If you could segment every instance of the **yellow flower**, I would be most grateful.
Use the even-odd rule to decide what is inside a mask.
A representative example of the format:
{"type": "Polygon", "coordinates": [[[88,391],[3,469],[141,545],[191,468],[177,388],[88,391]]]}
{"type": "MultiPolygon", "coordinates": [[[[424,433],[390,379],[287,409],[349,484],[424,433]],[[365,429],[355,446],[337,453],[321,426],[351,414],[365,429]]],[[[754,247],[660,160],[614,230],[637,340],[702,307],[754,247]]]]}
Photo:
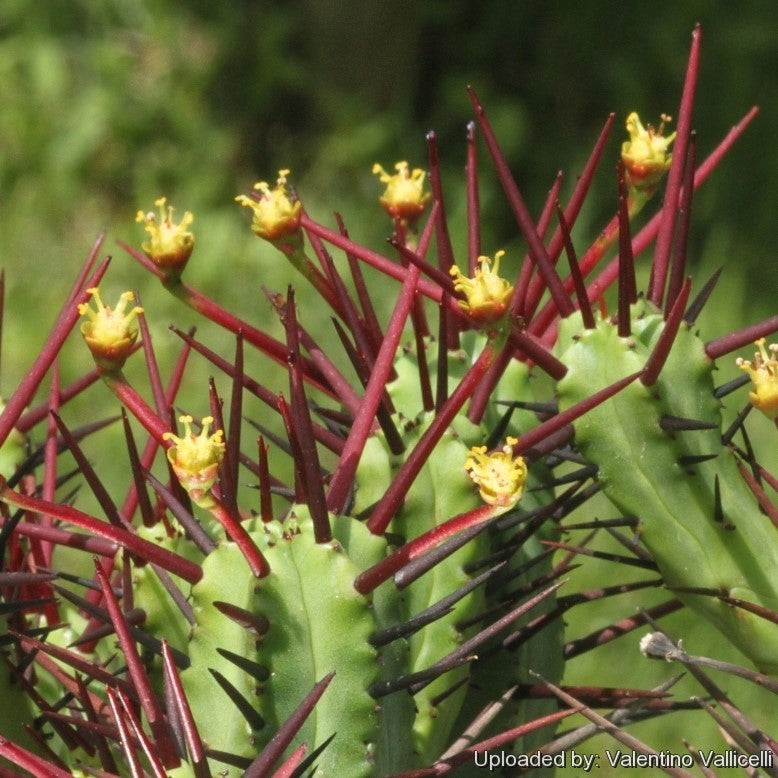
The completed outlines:
{"type": "Polygon", "coordinates": [[[396,174],[389,175],[379,163],[373,164],[372,173],[379,176],[381,182],[387,185],[384,194],[380,197],[380,202],[385,211],[392,217],[401,219],[413,225],[424,210],[431,197],[430,192],[424,193],[425,171],[419,168],[409,169],[407,161],[400,161],[395,166],[396,174]]]}
{"type": "Polygon", "coordinates": [[[749,394],[749,398],[752,404],[770,418],[774,419],[778,417],[778,356],[778,343],[770,344],[769,351],[765,347],[765,337],[754,342],[759,349],[755,354],[755,362],[739,358],[735,361],[739,368],[748,373],[753,383],[753,390],[749,394]]]}
{"type": "Polygon", "coordinates": [[[460,307],[472,317],[476,323],[483,325],[495,322],[502,318],[510,303],[514,287],[506,280],[499,276],[499,262],[505,251],[496,252],[492,267],[492,259],[486,256],[480,256],[478,261],[480,266],[472,279],[467,277],[455,266],[450,267],[450,273],[454,278],[454,288],[465,295],[466,299],[459,302],[460,307]]]}
{"type": "Polygon", "coordinates": [[[267,182],[262,181],[255,184],[251,196],[239,195],[234,199],[242,205],[253,209],[252,229],[255,234],[271,242],[275,242],[299,233],[302,208],[302,203],[289,193],[286,186],[290,169],[279,170],[276,187],[271,190],[267,182]]]}
{"type": "Polygon", "coordinates": [[[80,330],[97,364],[106,369],[118,369],[123,366],[138,335],[137,327],[131,326],[133,320],[143,309],[137,306],[125,313],[126,306],[135,299],[133,293],[128,291],[120,295],[119,301],[114,309],[104,305],[97,288],[92,288],[87,290],[95,303],[96,310],[91,307],[89,303],[81,303],[78,307],[79,314],[87,316],[89,320],[82,323],[80,330]]]}
{"type": "Polygon", "coordinates": [[[509,509],[516,505],[522,496],[527,475],[527,467],[522,456],[514,457],[512,448],[517,442],[516,437],[507,437],[505,445],[499,450],[488,453],[485,445],[472,447],[464,466],[471,478],[478,487],[482,499],[489,505],[509,509]]]}
{"type": "Polygon", "coordinates": [[[215,419],[209,416],[203,418],[200,434],[196,435],[191,431],[192,417],[188,415],[181,415],[178,420],[184,425],[184,434],[180,437],[171,432],[165,432],[162,439],[174,441],[174,445],[167,450],[167,457],[179,481],[196,504],[205,508],[211,507],[215,501],[210,491],[217,479],[219,465],[223,458],[225,450],[222,429],[210,435],[208,430],[215,419]]]}
{"type": "Polygon", "coordinates": [[[632,111],[627,118],[625,126],[631,138],[622,144],[621,156],[625,166],[629,185],[640,192],[651,194],[670,166],[672,156],[669,152],[669,148],[676,136],[675,131],[667,137],[663,136],[665,122],[671,122],[671,117],[661,114],[661,121],[658,130],[651,126],[644,127],[637,113],[632,111]]]}
{"type": "Polygon", "coordinates": [[[145,222],[144,228],[151,235],[150,239],[142,244],[142,248],[147,257],[160,267],[165,269],[182,270],[190,256],[194,247],[195,240],[193,235],[188,229],[194,218],[191,212],[186,211],[179,224],[174,224],[173,217],[174,208],[166,205],[167,201],[165,197],[156,199],[155,204],[159,210],[159,220],[153,212],[145,213],[139,210],[136,216],[136,223],[145,222]]]}

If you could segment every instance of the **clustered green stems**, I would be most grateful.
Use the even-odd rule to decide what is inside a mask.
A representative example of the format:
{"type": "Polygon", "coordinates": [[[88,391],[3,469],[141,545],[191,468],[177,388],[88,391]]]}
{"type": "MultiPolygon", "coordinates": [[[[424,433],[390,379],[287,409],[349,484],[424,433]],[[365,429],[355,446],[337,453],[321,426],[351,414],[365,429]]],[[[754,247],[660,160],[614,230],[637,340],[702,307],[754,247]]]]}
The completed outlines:
{"type": "MultiPolygon", "coordinates": [[[[395,224],[393,243],[402,261],[401,267],[350,240],[342,229],[337,233],[309,219],[296,192],[288,188],[289,170],[281,170],[275,188],[261,181],[249,196],[241,195],[236,201],[254,211],[253,232],[279,249],[313,284],[361,344],[380,343],[378,350],[366,354],[369,368],[362,398],[350,391],[352,422],[325,497],[327,510],[343,510],[361,452],[378,419],[386,431],[391,429],[384,388],[391,377],[393,358],[409,318],[419,339],[427,330],[419,306],[421,295],[431,298],[447,313],[440,316],[441,326],[456,322],[455,329],[477,328],[487,334],[487,343],[477,361],[452,394],[441,396],[439,377],[436,419],[405,461],[384,498],[373,510],[367,526],[378,535],[384,532],[437,440],[466,403],[470,402],[469,419],[477,422],[483,415],[491,391],[511,359],[529,359],[558,379],[564,375],[564,366],[541,345],[552,343],[555,317],[569,315],[575,307],[568,293],[575,288],[582,309],[591,320],[590,299],[597,299],[615,280],[619,265],[616,259],[600,278],[586,289],[583,279],[618,239],[622,252],[636,253],[664,228],[659,214],[633,243],[629,235],[629,222],[654,193],[665,172],[683,168],[683,164],[672,165],[671,143],[684,155],[688,146],[688,119],[699,51],[693,46],[677,132],[665,137],[662,128],[644,127],[635,112],[626,119],[630,138],[622,147],[620,210],[578,263],[569,236],[604,148],[613,117],[606,124],[566,209],[554,202],[560,224],[547,249],[539,237],[543,230],[534,224],[475,93],[471,91],[476,116],[499,177],[530,250],[514,285],[499,276],[500,250],[493,259],[472,253],[479,243],[474,143],[468,145],[470,275],[463,274],[450,260],[450,244],[445,223],[435,140],[430,138],[432,193],[424,192],[425,172],[400,161],[391,176],[379,164],[373,168],[387,188],[380,202],[395,224]],[[316,250],[323,269],[317,269],[304,253],[305,232],[315,248],[324,240],[404,282],[386,333],[364,332],[375,316],[364,294],[360,300],[361,314],[348,302],[337,274],[325,251],[316,250]],[[416,250],[407,240],[408,230],[414,228],[430,202],[433,206],[416,250]],[[563,247],[567,249],[572,273],[564,281],[554,267],[563,247]],[[434,232],[442,267],[436,269],[424,260],[434,232]],[[545,289],[552,299],[535,315],[545,289]]],[[[342,375],[330,365],[322,372],[307,371],[297,343],[292,350],[266,336],[246,338],[280,361],[293,355],[296,374],[317,388],[343,396],[342,375]]],[[[178,273],[173,291],[190,305],[232,331],[251,332],[233,316],[182,283],[178,273]]],[[[695,176],[693,162],[686,169],[686,197],[709,171],[703,165],[695,176]]],[[[710,158],[710,169],[747,124],[748,116],[710,158]]],[[[293,395],[291,416],[297,413],[299,426],[307,415],[293,395]]],[[[622,306],[634,301],[634,287],[622,295],[622,306]]],[[[155,237],[156,220],[146,218],[146,229],[155,237]]],[[[151,245],[143,245],[149,261],[156,263],[151,245]]],[[[553,211],[551,199],[544,210],[545,225],[553,211]]],[[[652,373],[662,366],[658,356],[652,373]]],[[[302,328],[299,335],[313,343],[302,328]]],[[[443,330],[438,335],[450,342],[443,330]]],[[[680,197],[680,184],[673,191],[680,197]]]]}
{"type": "MultiPolygon", "coordinates": [[[[126,414],[123,418],[132,465],[133,487],[120,511],[110,500],[75,438],[55,413],[48,427],[49,452],[61,434],[109,519],[107,523],[54,500],[50,488],[42,497],[25,492],[9,479],[0,481],[0,502],[46,520],[18,522],[3,511],[0,526],[30,539],[35,564],[52,559],[42,544],[70,546],[98,555],[92,591],[80,605],[93,619],[82,640],[95,641],[95,603],[103,602],[127,663],[128,687],[139,697],[139,707],[117,683],[108,687],[108,702],[123,744],[139,739],[158,775],[181,762],[134,642],[131,564],[113,569],[120,553],[140,566],[147,563],[192,585],[203,577],[202,566],[141,536],[130,520],[139,507],[145,528],[163,526],[167,541],[178,533],[167,516],[168,508],[206,558],[219,545],[193,518],[191,504],[210,514],[242,554],[255,578],[272,572],[252,533],[257,514],[239,511],[236,497],[239,465],[259,479],[260,523],[289,519],[303,506],[310,516],[316,546],[335,545],[333,523],[351,510],[354,483],[370,437],[383,434],[396,467],[386,491],[361,516],[371,536],[391,536],[392,523],[437,447],[456,422],[482,423],[500,379],[516,361],[535,366],[560,380],[568,369],[551,351],[558,321],[579,311],[585,331],[596,329],[595,307],[606,289],[618,281],[618,334],[632,336],[631,306],[636,302],[634,259],[656,239],[649,299],[663,312],[664,328],[644,367],[547,419],[504,437],[511,413],[505,415],[486,444],[473,446],[458,467],[469,475],[484,504],[445,519],[432,529],[396,542],[380,561],[365,565],[352,584],[360,594],[372,594],[391,577],[413,576],[416,563],[434,564],[451,553],[447,541],[468,541],[486,526],[512,526],[533,462],[572,437],[571,423],[637,382],[654,387],[685,321],[690,326],[714,286],[708,284],[693,303],[683,260],[689,221],[676,225],[678,211],[689,213],[692,195],[755,114],[752,110],[699,168],[689,121],[699,59],[699,31],[695,31],[676,132],[666,137],[630,114],[618,177],[618,213],[579,262],[570,235],[598,164],[614,117],[610,117],[565,208],[558,202],[560,179],[556,180],[537,224],[531,217],[477,96],[470,90],[477,121],[468,127],[466,178],[468,211],[467,273],[459,269],[448,233],[436,139],[428,136],[429,174],[400,161],[391,176],[378,164],[373,171],[387,187],[379,202],[392,220],[398,262],[352,241],[341,221],[335,231],[309,217],[283,169],[274,188],[262,181],[236,201],[253,210],[253,231],[283,253],[336,314],[338,332],[361,382],[353,387],[298,320],[293,290],[270,296],[285,327],[285,343],[256,328],[181,280],[196,243],[189,211],[177,225],[165,198],[156,200],[160,212],[136,215],[151,237],[138,249],[124,247],[179,299],[237,337],[236,357],[231,363],[185,332],[182,358],[167,389],[163,389],[141,307],[127,309],[134,295],[125,292],[113,309],[103,303],[97,288],[108,263],[91,272],[101,242],[95,247],[33,368],[0,414],[0,443],[25,424],[24,409],[47,372],[54,372],[51,409],[60,407],[54,361],[79,315],[87,317],[80,329],[98,367],[81,388],[99,376],[150,435],[142,455],[137,454],[126,414]],[[513,282],[498,275],[502,250],[490,257],[481,253],[476,126],[479,130],[529,251],[513,282]],[[184,433],[176,433],[172,410],[189,348],[198,351],[233,380],[226,426],[214,382],[209,385],[210,412],[197,426],[191,416],[180,416],[184,433]],[[271,475],[268,448],[262,435],[255,460],[239,450],[244,388],[262,399],[283,421],[288,441],[277,441],[294,459],[294,485],[289,487],[271,475]],[[430,418],[408,451],[402,419],[389,392],[397,353],[410,325],[417,348],[421,409],[430,418]],[[243,339],[288,369],[288,400],[243,373],[243,339]],[[358,268],[361,261],[402,284],[390,319],[383,331],[358,268]],[[150,374],[154,407],[145,401],[121,371],[126,360],[138,347],[139,331],[150,374]],[[662,210],[633,239],[629,224],[670,171],[662,210]],[[457,352],[465,330],[480,332],[479,346],[457,382],[449,375],[448,357],[457,352]],[[428,300],[438,308],[437,384],[433,389],[426,357],[428,300]],[[357,297],[352,298],[326,247],[344,250],[357,297]],[[172,476],[167,487],[149,473],[160,446],[172,476]],[[586,277],[618,240],[618,255],[593,282],[586,277]],[[312,389],[328,401],[342,399],[342,407],[313,408],[307,393],[312,389]],[[325,474],[318,455],[320,446],[335,455],[336,465],[325,474]],[[292,505],[290,513],[273,508],[272,492],[281,493],[292,505]],[[564,248],[570,263],[569,276],[559,272],[558,261],[564,248]],[[149,481],[162,503],[155,510],[145,491],[149,481]],[[142,709],[155,744],[143,732],[138,711],[142,709]],[[548,243],[545,236],[556,214],[559,224],[548,243]],[[437,266],[426,259],[435,245],[437,266]],[[113,590],[121,583],[124,601],[113,590]],[[319,266],[306,253],[307,242],[319,266]]],[[[705,345],[711,360],[757,339],[755,360],[738,362],[753,382],[752,403],[772,419],[778,415],[778,349],[763,340],[778,328],[778,316],[705,345]]],[[[414,693],[470,658],[477,648],[558,589],[555,582],[484,629],[427,670],[378,683],[375,698],[406,687],[414,693]]],[[[263,774],[278,760],[332,678],[321,679],[246,774],[263,774]]],[[[582,489],[586,474],[550,506],[522,518],[532,531],[596,491],[582,489]]],[[[169,645],[161,644],[166,683],[185,719],[187,703],[169,645]]],[[[252,614],[224,602],[218,608],[260,636],[268,629],[252,614]]],[[[41,772],[40,759],[2,740],[0,754],[41,772]]],[[[204,745],[190,725],[187,746],[199,774],[206,774],[204,745]]],[[[57,620],[50,580],[37,578],[29,582],[45,588],[51,624],[57,620]]],[[[446,769],[470,756],[468,749],[438,763],[446,769]]],[[[55,481],[55,454],[46,458],[45,481],[55,481]]],[[[188,617],[186,598],[173,585],[168,590],[188,617]]],[[[491,746],[518,736],[519,727],[486,742],[491,746]]],[[[289,756],[282,771],[300,763],[302,747],[289,756]]],[[[72,650],[57,656],[81,670],[72,650]]],[[[521,627],[508,641],[520,642],[526,633],[521,627]]],[[[570,714],[566,711],[543,719],[543,724],[570,714]]],[[[553,574],[568,569],[568,559],[553,574]]],[[[562,605],[548,619],[559,618],[562,605]]]]}
{"type": "MultiPolygon", "coordinates": [[[[423,261],[434,229],[440,242],[450,246],[441,217],[440,195],[423,192],[424,172],[399,162],[394,177],[376,167],[387,189],[380,202],[395,221],[397,249],[408,265],[401,273],[390,261],[308,219],[298,198],[286,190],[288,170],[281,172],[274,190],[261,182],[251,197],[240,196],[237,201],[254,209],[254,231],[287,255],[337,312],[345,310],[330,280],[303,254],[304,228],[315,243],[324,239],[405,282],[387,332],[371,338],[381,343],[361,402],[350,410],[358,410],[332,476],[325,503],[330,510],[342,510],[357,462],[383,401],[382,393],[408,316],[422,293],[436,301],[466,326],[486,330],[489,341],[466,377],[452,394],[439,403],[436,419],[406,461],[386,496],[373,512],[367,526],[378,535],[384,532],[438,438],[469,399],[481,406],[471,417],[480,418],[488,392],[477,393],[481,385],[495,383],[508,358],[528,356],[559,378],[561,367],[536,341],[507,324],[510,317],[535,311],[543,286],[549,289],[554,302],[528,323],[527,331],[541,338],[553,330],[544,312],[567,315],[573,308],[565,289],[593,267],[616,237],[621,236],[623,250],[638,252],[646,241],[660,232],[667,221],[652,220],[640,241],[625,241],[629,220],[655,190],[659,176],[667,170],[681,170],[681,164],[672,166],[668,147],[678,134],[677,147],[687,148],[688,121],[697,53],[694,47],[677,133],[663,139],[661,129],[644,128],[634,113],[626,121],[631,136],[622,153],[628,173],[628,187],[613,228],[600,237],[564,283],[553,266],[564,244],[570,250],[569,233],[600,157],[610,121],[597,144],[566,210],[558,207],[560,225],[548,249],[541,242],[476,95],[471,92],[478,121],[502,183],[530,249],[529,260],[522,265],[516,288],[498,275],[500,251],[493,260],[479,255],[471,278],[452,265],[453,285],[423,261]],[[416,252],[404,240],[404,229],[414,226],[431,199],[434,206],[416,252]],[[536,332],[545,323],[546,332],[536,332]]],[[[159,215],[137,213],[152,238],[143,245],[145,260],[129,246],[127,250],[158,275],[177,296],[215,322],[241,335],[277,360],[287,362],[294,355],[294,375],[333,395],[332,381],[299,353],[247,324],[183,283],[180,276],[195,244],[189,211],[177,226],[164,197],[158,199],[159,215]]],[[[96,287],[90,286],[98,311],[81,302],[77,310],[90,318],[81,328],[105,382],[169,453],[177,449],[168,425],[131,387],[120,370],[138,336],[130,321],[143,311],[139,308],[124,312],[133,295],[126,293],[113,311],[102,303],[96,287]]],[[[701,181],[742,130],[750,115],[728,138],[693,178],[687,174],[687,193],[701,181]]],[[[222,524],[232,522],[230,535],[240,535],[240,523],[232,520],[209,486],[198,504],[221,515],[222,524]]],[[[293,388],[292,428],[303,425],[302,383],[293,388]]],[[[591,315],[588,305],[592,288],[600,295],[607,285],[605,278],[579,296],[579,305],[591,315]]],[[[468,179],[471,190],[477,185],[471,152],[468,179]]],[[[471,209],[470,234],[476,235],[477,211],[471,209]]],[[[255,554],[251,568],[258,575],[265,569],[255,554]]],[[[50,353],[56,353],[59,339],[52,339],[50,353]]],[[[554,431],[541,425],[538,437],[554,431]]],[[[440,183],[437,166],[431,180],[440,183]]],[[[43,360],[38,372],[49,366],[43,360]]],[[[207,466],[215,471],[217,460],[207,466]]],[[[360,324],[370,317],[364,312],[360,324]]],[[[680,183],[673,191],[680,196],[680,183]]]]}

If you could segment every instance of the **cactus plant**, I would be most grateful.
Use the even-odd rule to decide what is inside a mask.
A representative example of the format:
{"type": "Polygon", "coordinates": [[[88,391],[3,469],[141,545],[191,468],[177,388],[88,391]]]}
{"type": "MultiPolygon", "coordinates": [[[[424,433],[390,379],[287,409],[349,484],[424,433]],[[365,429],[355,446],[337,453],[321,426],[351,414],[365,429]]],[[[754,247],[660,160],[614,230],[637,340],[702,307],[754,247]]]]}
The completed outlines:
{"type": "MultiPolygon", "coordinates": [[[[566,642],[561,618],[574,604],[644,586],[632,583],[595,594],[562,590],[566,575],[587,550],[582,543],[553,558],[566,518],[602,490],[641,542],[621,537],[630,554],[613,562],[651,568],[680,601],[706,617],[758,667],[757,671],[711,663],[769,687],[776,669],[775,597],[769,580],[776,509],[763,484],[776,487],[776,479],[733,441],[743,422],[722,434],[712,361],[778,330],[777,317],[704,344],[691,329],[714,285],[707,284],[691,307],[683,257],[693,194],[754,116],[751,112],[697,168],[691,118],[701,32],[695,29],[676,132],[667,136],[630,115],[619,169],[617,214],[578,261],[570,237],[613,122],[611,116],[565,209],[553,191],[537,223],[531,217],[475,91],[467,144],[468,248],[457,264],[448,232],[436,140],[429,135],[429,175],[401,161],[393,175],[374,167],[386,189],[379,201],[393,223],[394,260],[313,219],[290,184],[290,170],[236,199],[253,214],[252,230],[283,253],[304,279],[301,288],[267,294],[284,327],[281,341],[184,281],[186,264],[197,256],[190,212],[177,223],[164,197],[157,213],[137,212],[149,239],[125,252],[214,327],[235,334],[232,360],[182,330],[183,352],[164,386],[144,313],[127,291],[111,309],[99,294],[108,263],[93,268],[103,243],[97,241],[42,351],[0,414],[3,447],[0,528],[4,713],[0,714],[0,757],[34,775],[264,775],[423,776],[493,764],[487,755],[505,747],[525,757],[508,768],[552,767],[556,756],[603,728],[642,754],[652,750],[623,730],[632,719],[674,708],[658,691],[560,687],[566,658],[598,641],[566,642]],[[121,505],[82,450],[82,439],[102,434],[103,422],[70,429],[61,408],[73,396],[102,391],[99,381],[118,398],[130,465],[130,487],[121,505]],[[482,254],[479,237],[477,139],[481,135],[529,252],[514,283],[500,276],[501,249],[482,254]],[[81,316],[81,333],[95,361],[94,371],[27,409],[81,316]],[[203,388],[200,418],[173,411],[191,350],[200,353],[223,377],[203,388]],[[358,382],[348,380],[343,357],[322,350],[296,301],[314,295],[328,308],[358,382]],[[390,320],[382,327],[362,275],[363,262],[399,286],[390,320]],[[244,368],[246,344],[286,371],[289,392],[278,394],[244,368]],[[285,427],[285,439],[253,417],[257,448],[245,446],[244,397],[258,398],[285,427]],[[655,239],[652,276],[645,299],[636,294],[634,260],[655,239]],[[87,482],[103,514],[95,517],[76,507],[68,486],[75,475],[87,482]],[[123,366],[141,349],[148,364],[151,400],[128,379],[123,366]],[[667,176],[663,205],[637,236],[630,237],[631,219],[650,202],[667,176]],[[578,710],[595,722],[555,739],[555,725],[578,710]],[[613,318],[591,307],[618,280],[618,312],[613,318]],[[616,243],[619,253],[587,288],[585,278],[616,243]],[[555,382],[555,398],[534,396],[539,371],[555,382]],[[79,472],[62,474],[58,452],[71,451],[79,472]],[[239,485],[249,474],[259,499],[249,505],[239,485]],[[289,455],[290,481],[272,472],[289,455]],[[348,282],[329,252],[344,252],[348,282]],[[564,248],[571,266],[568,278],[556,266],[564,248]],[[591,707],[619,707],[609,723],[591,707]],[[555,213],[559,223],[550,240],[545,237],[555,213]],[[438,263],[427,261],[434,240],[438,263]],[[226,402],[216,387],[229,383],[226,402]],[[625,700],[643,700],[631,713],[625,700]],[[571,460],[581,469],[561,474],[571,460]]],[[[761,341],[756,359],[739,363],[755,384],[751,402],[775,417],[776,361],[761,341]]],[[[699,658],[656,636],[642,645],[646,653],[683,662],[707,685],[699,658]]],[[[762,754],[766,740],[753,732],[738,742],[742,755],[762,754]]],[[[632,620],[630,631],[652,619],[648,614],[632,620]]]]}

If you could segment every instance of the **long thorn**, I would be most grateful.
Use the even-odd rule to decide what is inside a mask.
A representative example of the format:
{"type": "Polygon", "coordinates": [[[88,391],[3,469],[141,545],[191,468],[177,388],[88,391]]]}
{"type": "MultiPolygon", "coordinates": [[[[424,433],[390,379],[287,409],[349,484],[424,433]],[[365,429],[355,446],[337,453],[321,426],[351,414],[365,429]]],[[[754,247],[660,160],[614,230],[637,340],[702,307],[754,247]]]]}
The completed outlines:
{"type": "Polygon", "coordinates": [[[287,339],[287,361],[289,377],[291,409],[302,461],[301,473],[305,481],[305,492],[314,526],[314,535],[317,543],[327,543],[332,537],[324,490],[320,474],[320,466],[318,454],[313,436],[312,423],[304,389],[302,371],[300,362],[297,322],[293,288],[289,286],[283,318],[287,339]]]}
{"type": "Polygon", "coordinates": [[[631,334],[630,305],[637,301],[634,260],[628,206],[628,197],[625,176],[625,168],[623,163],[620,159],[617,170],[619,197],[618,219],[619,225],[619,250],[618,261],[619,273],[618,296],[618,333],[620,337],[627,337],[631,334]]]}
{"type": "Polygon", "coordinates": [[[293,712],[279,728],[257,758],[250,765],[243,774],[245,778],[264,778],[269,772],[275,762],[280,758],[315,707],[318,701],[334,677],[334,673],[331,672],[315,684],[313,688],[293,712]]]}
{"type": "Polygon", "coordinates": [[[52,503],[27,495],[23,495],[8,488],[0,480],[0,500],[23,509],[45,514],[67,523],[73,524],[103,538],[113,541],[146,561],[153,562],[193,584],[201,579],[203,574],[200,566],[156,544],[141,538],[129,531],[99,520],[67,505],[52,503]]]}
{"type": "Polygon", "coordinates": [[[678,230],[675,242],[675,249],[671,263],[667,294],[665,302],[665,318],[668,317],[682,286],[685,273],[687,251],[690,229],[692,202],[694,189],[693,184],[696,161],[696,133],[692,132],[691,134],[681,197],[678,230]]]}
{"type": "Polygon", "coordinates": [[[510,206],[528,246],[528,250],[552,297],[560,315],[566,316],[573,312],[574,307],[538,234],[535,225],[509,169],[484,110],[474,90],[470,86],[468,89],[475,114],[510,206]]]}
{"type": "Polygon", "coordinates": [[[662,307],[671,250],[682,186],[691,129],[691,117],[699,65],[701,29],[698,23],[693,30],[691,46],[678,115],[677,130],[669,173],[652,267],[652,284],[648,291],[647,298],[658,307],[662,307]]]}
{"type": "Polygon", "coordinates": [[[445,539],[463,532],[472,527],[476,527],[480,530],[481,526],[495,515],[495,507],[488,505],[482,505],[475,509],[456,516],[404,545],[367,570],[358,575],[354,583],[355,588],[362,594],[367,594],[389,578],[410,562],[432,549],[445,539]]]}
{"type": "Polygon", "coordinates": [[[163,669],[166,688],[170,690],[172,699],[176,707],[177,716],[182,726],[183,734],[189,754],[194,776],[194,778],[210,778],[211,774],[207,762],[204,745],[200,735],[180,678],[173,659],[168,643],[163,640],[162,645],[163,669]]]}
{"type": "Polygon", "coordinates": [[[586,329],[594,329],[596,325],[592,309],[590,304],[574,247],[572,243],[568,222],[559,204],[557,202],[557,212],[560,230],[563,237],[571,276],[584,325],[586,329]]]}
{"type": "Polygon", "coordinates": [[[353,482],[356,469],[378,408],[405,324],[412,307],[419,278],[419,269],[413,265],[408,268],[405,280],[387,329],[385,337],[375,363],[374,369],[364,394],[362,408],[352,426],[332,478],[330,488],[327,495],[327,505],[329,509],[337,512],[342,510],[347,495],[353,482]]]}
{"type": "Polygon", "coordinates": [[[384,533],[393,516],[402,503],[406,495],[432,450],[472,393],[475,387],[482,379],[494,357],[493,345],[487,343],[477,360],[470,368],[433,420],[405,461],[400,467],[394,479],[372,513],[367,523],[368,529],[374,534],[380,535],[384,533]]]}
{"type": "Polygon", "coordinates": [[[717,269],[700,290],[688,307],[684,315],[684,319],[690,326],[694,323],[707,302],[715,287],[723,269],[723,265],[717,269]]]}
{"type": "Polygon", "coordinates": [[[641,372],[636,372],[606,387],[568,409],[542,423],[528,432],[522,434],[518,442],[513,448],[514,454],[520,454],[526,452],[550,434],[559,430],[578,418],[591,409],[600,404],[627,386],[640,376],[641,372]]]}
{"type": "Polygon", "coordinates": [[[178,766],[180,762],[158,699],[152,688],[142,660],[137,650],[123,613],[105,573],[99,561],[95,560],[96,574],[102,590],[106,605],[116,632],[128,670],[141,705],[155,738],[156,749],[166,768],[170,769],[178,766]]]}
{"type": "Polygon", "coordinates": [[[760,338],[769,336],[778,330],[778,314],[756,324],[743,328],[736,332],[709,341],[705,346],[705,353],[712,359],[717,359],[755,341],[760,338]]]}
{"type": "MultiPolygon", "coordinates": [[[[436,136],[434,132],[429,132],[427,136],[429,163],[429,171],[430,185],[435,203],[439,205],[440,211],[435,223],[436,229],[436,239],[439,267],[444,274],[448,274],[450,269],[454,264],[454,253],[447,224],[436,136]]],[[[448,318],[447,339],[445,346],[453,351],[459,347],[459,319],[446,310],[445,314],[448,318]]],[[[440,344],[442,348],[445,344],[440,344]]]]}
{"type": "Polygon", "coordinates": [[[687,277],[686,281],[679,294],[654,348],[645,365],[643,374],[640,379],[644,386],[649,387],[655,383],[668,357],[682,320],[683,315],[689,296],[691,288],[691,278],[687,277]]]}
{"type": "MultiPolygon", "coordinates": [[[[606,120],[581,173],[577,179],[573,192],[567,205],[564,210],[565,219],[571,231],[572,230],[590,188],[595,173],[607,143],[615,118],[615,114],[611,113],[606,120]]],[[[513,312],[529,318],[533,316],[544,290],[541,278],[535,278],[531,283],[525,294],[526,302],[522,301],[522,310],[517,309],[513,312]]],[[[563,248],[563,236],[561,230],[557,230],[550,241],[548,251],[552,259],[556,261],[563,248]]],[[[572,288],[567,284],[566,289],[572,288]]]]}
{"type": "Polygon", "coordinates": [[[467,227],[468,263],[468,276],[473,277],[477,268],[478,258],[481,254],[480,209],[478,182],[478,173],[475,123],[471,120],[467,125],[467,148],[465,173],[466,177],[467,227]]]}

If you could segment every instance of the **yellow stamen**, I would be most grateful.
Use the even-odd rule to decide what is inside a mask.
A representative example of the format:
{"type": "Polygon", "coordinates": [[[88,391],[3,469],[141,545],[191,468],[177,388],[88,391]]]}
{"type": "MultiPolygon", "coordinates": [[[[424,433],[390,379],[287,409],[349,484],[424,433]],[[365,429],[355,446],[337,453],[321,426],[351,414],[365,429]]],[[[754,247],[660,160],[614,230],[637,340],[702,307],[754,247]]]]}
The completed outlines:
{"type": "Polygon", "coordinates": [[[407,161],[402,161],[395,164],[396,173],[391,175],[378,163],[373,164],[372,173],[379,176],[380,181],[386,185],[386,190],[379,200],[383,208],[391,217],[401,219],[413,224],[424,211],[431,197],[430,193],[424,191],[426,172],[419,168],[415,168],[411,171],[407,161]]]}
{"type": "Polygon", "coordinates": [[[637,113],[633,111],[627,118],[625,126],[631,138],[622,144],[622,156],[630,186],[641,192],[651,193],[669,168],[672,157],[669,148],[676,136],[675,131],[665,138],[663,134],[665,123],[671,121],[671,117],[662,113],[659,128],[655,129],[651,125],[643,126],[637,113]]]}
{"type": "Polygon", "coordinates": [[[454,278],[455,290],[463,293],[466,299],[459,302],[460,307],[465,311],[479,324],[493,323],[502,318],[508,308],[513,292],[513,286],[499,275],[500,258],[506,253],[501,250],[496,253],[493,261],[487,256],[479,256],[479,265],[473,278],[468,278],[455,266],[451,266],[450,273],[454,278]]]}
{"type": "Polygon", "coordinates": [[[173,222],[174,207],[166,206],[167,200],[164,196],[156,200],[154,204],[158,207],[159,217],[153,212],[145,213],[139,210],[136,216],[136,222],[144,224],[144,228],[150,235],[150,239],[142,244],[143,251],[155,264],[163,268],[183,269],[193,250],[195,241],[193,234],[188,229],[194,219],[192,212],[186,211],[179,224],[173,222]]]}
{"type": "Polygon", "coordinates": [[[133,293],[128,291],[120,295],[118,303],[114,309],[104,305],[97,288],[87,289],[97,309],[92,308],[90,303],[81,303],[78,307],[79,314],[87,316],[89,320],[82,323],[80,329],[85,340],[96,361],[102,366],[108,368],[120,368],[124,363],[139,333],[132,320],[144,309],[135,306],[125,314],[126,306],[135,299],[133,293]]]}
{"type": "Polygon", "coordinates": [[[766,338],[761,338],[754,343],[758,348],[753,362],[739,358],[735,361],[739,368],[748,373],[753,383],[753,389],[749,394],[749,398],[752,404],[770,418],[774,419],[778,417],[778,343],[769,344],[769,348],[765,348],[766,338]]]}
{"type": "Polygon", "coordinates": [[[478,487],[481,497],[487,504],[508,509],[513,507],[521,498],[528,472],[523,457],[513,455],[513,447],[517,442],[516,437],[507,437],[505,445],[499,450],[487,453],[486,446],[471,447],[465,467],[471,478],[478,487]]]}
{"type": "Polygon", "coordinates": [[[191,431],[192,417],[188,415],[181,415],[178,420],[184,425],[184,434],[180,437],[171,432],[164,433],[163,439],[175,442],[167,451],[167,457],[179,481],[196,503],[202,507],[209,507],[213,500],[211,491],[218,474],[218,467],[224,456],[225,448],[222,429],[209,435],[210,426],[214,421],[213,417],[207,416],[202,419],[202,426],[199,436],[191,431]]]}
{"type": "Polygon", "coordinates": [[[240,204],[253,210],[252,230],[260,237],[272,242],[299,232],[302,209],[302,203],[292,196],[287,189],[287,180],[290,170],[284,169],[279,171],[276,187],[272,189],[266,181],[260,181],[254,185],[252,196],[239,195],[234,199],[240,204]]]}

